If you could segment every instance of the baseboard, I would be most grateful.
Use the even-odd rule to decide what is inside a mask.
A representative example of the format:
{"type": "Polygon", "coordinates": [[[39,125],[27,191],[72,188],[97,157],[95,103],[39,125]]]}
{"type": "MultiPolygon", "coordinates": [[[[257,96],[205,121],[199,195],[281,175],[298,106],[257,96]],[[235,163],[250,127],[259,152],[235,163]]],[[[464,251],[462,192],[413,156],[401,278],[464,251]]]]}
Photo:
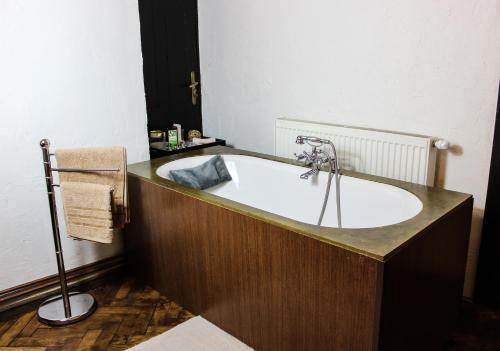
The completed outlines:
{"type": "MultiPolygon", "coordinates": [[[[29,282],[1,291],[0,292],[0,312],[2,312],[56,294],[60,291],[59,276],[55,274],[50,276],[29,282]]],[[[123,255],[119,255],[72,269],[66,271],[68,286],[70,289],[97,279],[123,268],[125,264],[125,260],[123,255]]]]}

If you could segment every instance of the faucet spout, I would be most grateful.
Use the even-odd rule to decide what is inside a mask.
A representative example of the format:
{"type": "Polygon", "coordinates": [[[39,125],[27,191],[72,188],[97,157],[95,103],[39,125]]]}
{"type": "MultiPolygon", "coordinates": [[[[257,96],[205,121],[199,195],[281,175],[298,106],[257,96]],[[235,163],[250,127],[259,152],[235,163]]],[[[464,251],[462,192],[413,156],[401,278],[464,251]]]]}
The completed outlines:
{"type": "Polygon", "coordinates": [[[311,175],[317,175],[319,173],[319,169],[315,168],[313,168],[307,172],[300,175],[300,178],[303,179],[307,180],[311,175]]]}

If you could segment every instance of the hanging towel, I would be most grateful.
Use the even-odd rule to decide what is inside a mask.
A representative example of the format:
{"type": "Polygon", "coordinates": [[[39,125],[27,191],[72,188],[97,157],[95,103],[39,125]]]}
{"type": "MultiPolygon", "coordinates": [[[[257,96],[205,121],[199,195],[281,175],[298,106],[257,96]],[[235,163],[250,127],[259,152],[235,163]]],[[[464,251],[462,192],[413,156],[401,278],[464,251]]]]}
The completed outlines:
{"type": "Polygon", "coordinates": [[[80,172],[60,172],[59,175],[61,185],[65,182],[80,182],[107,185],[114,189],[113,194],[112,208],[113,218],[113,227],[117,229],[123,228],[130,220],[128,202],[126,149],[122,147],[95,147],[91,148],[59,149],[55,152],[58,168],[119,168],[119,172],[92,172],[88,173],[80,172]]]}
{"type": "Polygon", "coordinates": [[[112,194],[113,190],[111,186],[103,184],[97,184],[77,182],[62,182],[60,186],[63,202],[65,220],[68,236],[79,239],[83,239],[103,243],[111,243],[113,239],[113,224],[112,201],[112,194]]]}

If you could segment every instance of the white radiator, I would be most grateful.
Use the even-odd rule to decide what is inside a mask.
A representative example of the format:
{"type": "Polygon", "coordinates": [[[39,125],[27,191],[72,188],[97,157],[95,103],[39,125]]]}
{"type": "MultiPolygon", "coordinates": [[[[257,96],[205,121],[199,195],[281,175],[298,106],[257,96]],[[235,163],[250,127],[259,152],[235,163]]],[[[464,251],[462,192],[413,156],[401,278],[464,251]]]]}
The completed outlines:
{"type": "Polygon", "coordinates": [[[304,150],[308,151],[305,145],[296,144],[295,140],[298,135],[309,135],[331,140],[336,147],[340,168],[390,178],[426,185],[433,186],[434,182],[436,158],[436,149],[433,145],[433,137],[362,128],[335,125],[323,123],[309,122],[283,118],[276,120],[275,133],[275,155],[287,158],[295,158],[293,153],[300,153],[304,150]]]}

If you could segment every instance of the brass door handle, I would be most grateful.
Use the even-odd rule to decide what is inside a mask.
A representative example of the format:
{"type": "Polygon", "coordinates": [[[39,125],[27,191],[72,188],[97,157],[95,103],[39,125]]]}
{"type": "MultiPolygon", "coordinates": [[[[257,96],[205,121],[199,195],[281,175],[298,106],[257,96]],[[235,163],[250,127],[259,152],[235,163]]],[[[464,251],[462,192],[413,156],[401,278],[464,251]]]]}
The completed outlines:
{"type": "Polygon", "coordinates": [[[192,104],[195,105],[197,104],[198,90],[199,81],[198,83],[196,80],[195,72],[193,71],[192,70],[190,76],[191,80],[190,82],[191,84],[187,87],[191,88],[191,92],[192,104]]]}

